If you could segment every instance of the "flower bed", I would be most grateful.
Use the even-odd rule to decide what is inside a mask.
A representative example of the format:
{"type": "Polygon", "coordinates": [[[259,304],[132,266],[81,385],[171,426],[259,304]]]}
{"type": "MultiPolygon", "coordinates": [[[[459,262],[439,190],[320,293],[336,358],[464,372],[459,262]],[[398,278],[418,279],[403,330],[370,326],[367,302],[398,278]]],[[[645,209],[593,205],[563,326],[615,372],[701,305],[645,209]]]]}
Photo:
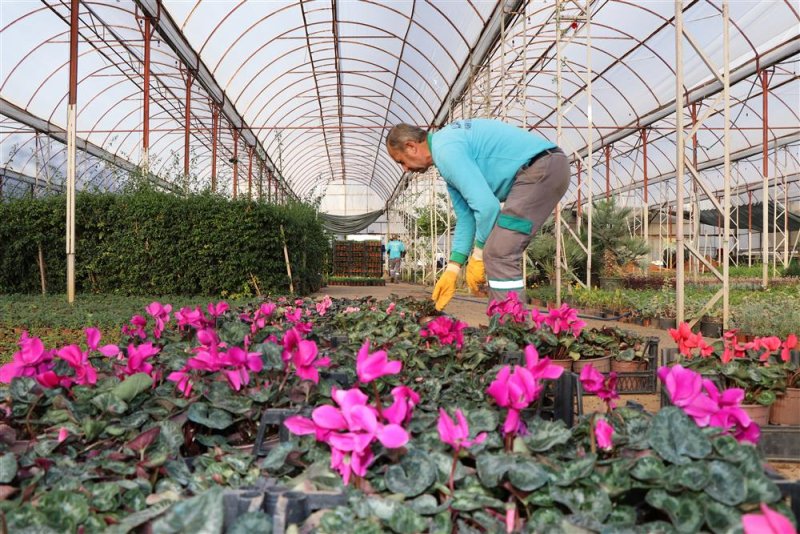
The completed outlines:
{"type": "Polygon", "coordinates": [[[606,412],[579,417],[574,426],[539,418],[548,384],[566,374],[556,361],[581,361],[583,352],[599,350],[573,310],[566,307],[534,315],[513,299],[493,305],[488,329],[471,328],[446,316],[435,317],[430,301],[325,300],[281,299],[232,310],[224,302],[177,310],[155,301],[125,326],[120,344],[105,344],[102,332],[89,327],[82,343],[48,349],[38,338],[23,335],[11,362],[0,368],[3,419],[0,423],[0,507],[8,530],[126,531],[143,526],[156,532],[276,529],[298,521],[320,532],[451,532],[498,531],[557,532],[576,527],[592,530],[661,532],[726,531],[768,520],[787,525],[792,516],[776,485],[764,475],[758,450],[744,441],[754,441],[757,428],[740,414],[738,403],[712,400],[713,423],[700,422],[684,407],[669,407],[654,415],[632,407],[618,407],[615,381],[589,364],[580,371],[583,388],[607,402],[606,412]],[[321,510],[292,516],[286,507],[320,491],[339,496],[321,510]],[[253,487],[266,477],[292,491],[271,491],[273,508],[254,504],[253,487]],[[261,436],[270,446],[253,449],[264,410],[285,410],[261,436]],[[235,502],[235,513],[225,513],[225,500],[235,502]],[[521,354],[515,363],[499,363],[513,353],[521,354]]]}

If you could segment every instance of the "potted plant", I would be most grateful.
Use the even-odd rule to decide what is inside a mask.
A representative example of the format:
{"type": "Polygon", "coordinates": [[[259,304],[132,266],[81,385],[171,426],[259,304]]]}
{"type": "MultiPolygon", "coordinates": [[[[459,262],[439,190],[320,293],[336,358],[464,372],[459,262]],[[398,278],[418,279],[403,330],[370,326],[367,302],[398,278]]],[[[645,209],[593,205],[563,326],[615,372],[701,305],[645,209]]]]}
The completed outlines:
{"type": "Polygon", "coordinates": [[[774,425],[800,425],[800,370],[796,362],[790,361],[783,364],[783,368],[786,375],[786,391],[775,400],[769,413],[769,422],[774,425]]]}
{"type": "Polygon", "coordinates": [[[649,362],[647,351],[647,343],[642,340],[636,340],[631,344],[621,341],[619,351],[614,354],[611,360],[611,371],[620,372],[639,372],[647,370],[649,362]]]}

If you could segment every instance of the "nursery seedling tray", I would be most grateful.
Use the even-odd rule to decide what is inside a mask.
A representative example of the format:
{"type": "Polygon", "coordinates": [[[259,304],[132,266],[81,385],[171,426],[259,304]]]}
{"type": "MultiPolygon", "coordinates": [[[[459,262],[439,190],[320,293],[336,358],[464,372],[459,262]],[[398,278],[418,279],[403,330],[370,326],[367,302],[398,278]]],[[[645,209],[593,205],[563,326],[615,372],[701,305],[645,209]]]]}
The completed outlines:
{"type": "Polygon", "coordinates": [[[800,462],[800,426],[792,426],[766,425],[761,428],[761,436],[758,445],[759,450],[763,453],[766,458],[775,461],[800,462]]]}

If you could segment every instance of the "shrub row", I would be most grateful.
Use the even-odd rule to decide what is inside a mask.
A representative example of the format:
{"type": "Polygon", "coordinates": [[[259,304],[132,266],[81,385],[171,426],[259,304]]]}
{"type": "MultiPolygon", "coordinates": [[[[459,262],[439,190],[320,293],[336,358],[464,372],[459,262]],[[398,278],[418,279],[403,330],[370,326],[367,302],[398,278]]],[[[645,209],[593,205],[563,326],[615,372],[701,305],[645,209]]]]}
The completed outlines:
{"type": "MultiPolygon", "coordinates": [[[[319,289],[329,248],[329,242],[313,208],[306,204],[272,205],[243,200],[233,201],[212,194],[201,194],[184,197],[143,189],[122,194],[81,192],[76,195],[76,285],[78,291],[139,295],[148,294],[247,296],[257,292],[288,292],[289,282],[285,265],[280,227],[284,227],[296,292],[304,294],[319,289]]],[[[39,248],[43,253],[48,293],[64,292],[66,284],[65,224],[66,202],[64,195],[38,199],[22,199],[0,204],[0,293],[28,293],[40,291],[39,248]]]]}

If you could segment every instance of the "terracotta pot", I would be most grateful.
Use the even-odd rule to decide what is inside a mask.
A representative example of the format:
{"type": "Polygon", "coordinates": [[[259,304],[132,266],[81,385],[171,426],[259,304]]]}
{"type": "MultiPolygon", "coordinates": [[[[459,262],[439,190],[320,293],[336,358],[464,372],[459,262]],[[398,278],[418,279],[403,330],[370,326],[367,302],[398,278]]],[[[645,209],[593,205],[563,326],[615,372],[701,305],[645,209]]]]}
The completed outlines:
{"type": "Polygon", "coordinates": [[[530,301],[530,305],[533,307],[540,307],[543,305],[543,301],[541,299],[535,298],[531,298],[530,301]]]}
{"type": "Polygon", "coordinates": [[[642,320],[642,326],[646,327],[650,327],[652,322],[652,318],[648,317],[643,317],[642,320]]]}
{"type": "Polygon", "coordinates": [[[769,423],[770,406],[766,406],[759,404],[742,404],[741,407],[750,417],[754,422],[763,427],[769,423]]]}
{"type": "Polygon", "coordinates": [[[624,361],[619,361],[612,358],[611,363],[610,370],[617,372],[638,372],[645,371],[647,367],[647,362],[642,360],[624,361]]]}
{"type": "Polygon", "coordinates": [[[782,395],[772,404],[769,419],[770,423],[776,425],[800,425],[800,388],[787,388],[786,392],[782,395]]]}
{"type": "Polygon", "coordinates": [[[598,358],[576,360],[573,365],[573,372],[580,373],[584,366],[591,364],[598,372],[605,373],[609,372],[611,369],[611,355],[598,358]]]}
{"type": "Polygon", "coordinates": [[[568,371],[571,371],[573,367],[574,361],[568,358],[568,359],[551,360],[550,363],[553,365],[559,366],[568,371]]]}
{"type": "Polygon", "coordinates": [[[737,332],[736,337],[737,342],[740,343],[746,343],[748,335],[740,332],[737,332]]]}

